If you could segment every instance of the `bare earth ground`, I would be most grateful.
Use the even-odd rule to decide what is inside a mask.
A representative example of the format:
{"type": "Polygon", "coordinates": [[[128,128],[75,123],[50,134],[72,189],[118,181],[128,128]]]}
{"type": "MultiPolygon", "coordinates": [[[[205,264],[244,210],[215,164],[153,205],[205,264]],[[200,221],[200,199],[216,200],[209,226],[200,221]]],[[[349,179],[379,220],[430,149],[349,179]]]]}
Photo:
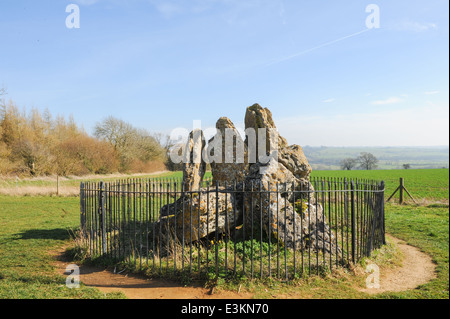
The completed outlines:
{"type": "MultiPolygon", "coordinates": [[[[122,291],[129,299],[251,299],[254,294],[248,293],[225,291],[216,292],[205,288],[200,285],[187,287],[183,287],[178,284],[164,280],[150,279],[141,276],[133,275],[118,274],[96,267],[82,266],[80,269],[80,281],[87,286],[95,287],[105,293],[122,291]]],[[[401,266],[382,270],[380,276],[380,289],[359,289],[359,291],[371,294],[376,294],[390,291],[395,292],[409,290],[426,283],[435,277],[435,265],[432,261],[431,257],[422,252],[417,248],[409,245],[398,239],[390,236],[391,240],[398,246],[404,256],[401,266]]],[[[56,265],[58,273],[64,275],[69,262],[61,259],[62,251],[58,251],[56,265]]],[[[289,295],[289,298],[299,299],[306,297],[301,295],[296,296],[295,293],[289,295]]]]}
{"type": "Polygon", "coordinates": [[[436,266],[433,262],[430,256],[422,252],[416,247],[408,245],[401,240],[391,236],[388,236],[400,250],[405,258],[402,261],[402,266],[384,270],[380,272],[380,288],[376,289],[372,288],[372,289],[367,288],[360,290],[360,291],[372,294],[387,292],[398,292],[416,288],[417,287],[428,282],[436,277],[435,270],[436,266]]]}
{"type": "MultiPolygon", "coordinates": [[[[200,284],[184,287],[177,283],[172,282],[160,279],[150,279],[142,276],[131,274],[123,274],[115,273],[98,267],[84,266],[80,266],[80,281],[87,286],[94,287],[105,293],[116,292],[122,292],[130,299],[252,299],[252,294],[227,291],[217,292],[214,290],[204,288],[200,284]]],[[[55,264],[58,273],[67,276],[66,267],[71,263],[63,258],[64,249],[54,253],[57,260],[55,264]]]]}

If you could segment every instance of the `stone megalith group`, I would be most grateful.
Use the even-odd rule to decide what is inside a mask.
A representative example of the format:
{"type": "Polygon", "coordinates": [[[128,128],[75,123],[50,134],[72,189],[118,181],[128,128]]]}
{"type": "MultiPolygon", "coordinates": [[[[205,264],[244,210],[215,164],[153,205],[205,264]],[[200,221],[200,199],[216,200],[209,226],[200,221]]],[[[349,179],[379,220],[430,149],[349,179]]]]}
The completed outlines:
{"type": "Polygon", "coordinates": [[[315,201],[314,189],[310,182],[311,167],[300,145],[289,145],[286,139],[279,135],[270,110],[255,104],[247,108],[245,116],[245,141],[229,118],[223,117],[216,122],[217,134],[206,143],[202,130],[195,130],[190,133],[184,150],[183,177],[182,191],[179,198],[172,203],[161,207],[160,216],[154,228],[156,232],[155,237],[162,241],[161,247],[166,247],[165,252],[169,252],[174,240],[185,243],[197,241],[217,233],[226,235],[230,238],[248,239],[256,229],[262,231],[266,239],[278,241],[287,248],[299,250],[308,249],[330,254],[340,252],[335,235],[328,225],[321,205],[315,201]],[[213,181],[209,188],[201,184],[208,164],[210,164],[213,181]]]}

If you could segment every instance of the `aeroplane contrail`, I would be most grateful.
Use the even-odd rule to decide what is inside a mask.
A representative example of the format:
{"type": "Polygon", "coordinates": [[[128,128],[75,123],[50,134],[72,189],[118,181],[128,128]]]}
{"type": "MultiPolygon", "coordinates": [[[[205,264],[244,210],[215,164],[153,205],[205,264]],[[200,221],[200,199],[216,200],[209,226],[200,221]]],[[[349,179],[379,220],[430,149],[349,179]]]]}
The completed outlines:
{"type": "Polygon", "coordinates": [[[371,29],[367,28],[363,30],[340,38],[317,46],[300,52],[287,57],[282,58],[272,62],[266,64],[266,67],[269,66],[283,62],[297,57],[302,55],[313,51],[330,45],[344,40],[353,37],[357,36],[370,30],[371,29]]]}

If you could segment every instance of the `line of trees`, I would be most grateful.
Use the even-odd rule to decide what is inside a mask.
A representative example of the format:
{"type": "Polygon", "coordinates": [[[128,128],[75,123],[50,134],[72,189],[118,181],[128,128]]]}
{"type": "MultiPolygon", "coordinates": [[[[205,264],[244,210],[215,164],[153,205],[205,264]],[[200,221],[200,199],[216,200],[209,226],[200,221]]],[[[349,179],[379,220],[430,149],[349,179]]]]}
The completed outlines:
{"type": "MultiPolygon", "coordinates": [[[[0,99],[0,175],[36,176],[57,174],[63,176],[71,175],[102,174],[118,172],[146,172],[165,169],[165,165],[167,150],[159,142],[168,141],[161,133],[154,136],[145,130],[135,128],[131,125],[119,119],[109,117],[96,124],[94,137],[89,135],[75,123],[72,117],[67,120],[61,116],[53,117],[47,109],[42,113],[33,108],[30,112],[22,111],[11,101],[7,103],[0,99]]],[[[0,95],[7,93],[2,89],[0,95]]]]}
{"type": "Polygon", "coordinates": [[[341,168],[344,170],[351,170],[358,167],[362,169],[369,170],[371,170],[377,168],[378,159],[372,154],[367,152],[363,152],[356,158],[347,158],[341,161],[341,168]]]}

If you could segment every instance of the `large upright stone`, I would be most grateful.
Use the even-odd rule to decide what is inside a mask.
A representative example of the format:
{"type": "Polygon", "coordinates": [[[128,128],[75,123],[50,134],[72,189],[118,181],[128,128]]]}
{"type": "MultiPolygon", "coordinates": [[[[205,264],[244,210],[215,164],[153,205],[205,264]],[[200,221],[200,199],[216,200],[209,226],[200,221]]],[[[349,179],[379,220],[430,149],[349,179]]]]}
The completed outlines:
{"type": "Polygon", "coordinates": [[[206,163],[202,156],[202,152],[205,146],[205,139],[203,133],[200,129],[196,129],[190,133],[184,150],[183,163],[183,186],[185,191],[192,191],[199,190],[206,170],[206,163]]]}
{"type": "Polygon", "coordinates": [[[210,145],[215,148],[213,149],[217,156],[210,162],[213,179],[213,183],[217,182],[222,185],[226,183],[230,185],[235,182],[239,183],[244,181],[245,177],[248,172],[247,147],[238,131],[230,119],[223,117],[216,122],[217,133],[208,143],[208,148],[210,145]]]}
{"type": "Polygon", "coordinates": [[[341,253],[334,233],[329,227],[321,205],[315,202],[314,190],[307,185],[309,192],[296,193],[293,197],[293,184],[298,191],[299,180],[309,184],[309,180],[297,178],[282,164],[273,159],[267,164],[258,163],[252,166],[246,180],[245,187],[248,193],[244,199],[244,216],[247,238],[256,229],[262,228],[263,232],[272,242],[276,241],[288,248],[299,250],[310,248],[314,251],[320,251],[327,254],[341,253]]]}
{"type": "Polygon", "coordinates": [[[288,146],[286,139],[279,135],[275,124],[273,120],[271,111],[267,108],[262,108],[259,104],[255,104],[247,108],[245,116],[245,130],[251,128],[255,130],[256,138],[256,145],[248,145],[253,143],[247,136],[246,143],[250,151],[258,152],[259,143],[258,142],[258,129],[266,129],[266,152],[272,152],[275,144],[278,149],[282,149],[288,146]],[[276,133],[275,136],[271,136],[271,131],[276,133]]]}
{"type": "Polygon", "coordinates": [[[238,227],[244,237],[264,234],[272,243],[275,239],[286,248],[297,249],[310,249],[328,254],[341,253],[335,233],[328,225],[323,207],[316,200],[315,192],[310,182],[311,167],[301,147],[297,145],[288,146],[287,140],[279,135],[270,110],[256,104],[246,109],[245,124],[247,137],[244,143],[232,122],[226,117],[220,118],[216,124],[217,133],[209,142],[206,151],[207,160],[211,165],[213,180],[221,184],[228,183],[228,188],[201,189],[201,184],[206,168],[206,163],[203,157],[205,145],[203,134],[200,130],[191,132],[185,150],[185,158],[183,168],[184,189],[194,191],[183,196],[171,204],[161,207],[160,217],[154,234],[168,253],[175,244],[175,240],[187,242],[197,241],[207,237],[214,233],[229,233],[231,228],[242,225],[246,227],[238,227]],[[265,154],[258,154],[258,141],[264,148],[265,154]],[[244,158],[238,158],[242,150],[243,146],[244,158]],[[263,135],[257,136],[260,128],[263,135]],[[227,140],[227,132],[232,138],[227,140]],[[265,145],[261,144],[264,137],[265,145]],[[236,185],[231,184],[236,181],[236,185]]]}

